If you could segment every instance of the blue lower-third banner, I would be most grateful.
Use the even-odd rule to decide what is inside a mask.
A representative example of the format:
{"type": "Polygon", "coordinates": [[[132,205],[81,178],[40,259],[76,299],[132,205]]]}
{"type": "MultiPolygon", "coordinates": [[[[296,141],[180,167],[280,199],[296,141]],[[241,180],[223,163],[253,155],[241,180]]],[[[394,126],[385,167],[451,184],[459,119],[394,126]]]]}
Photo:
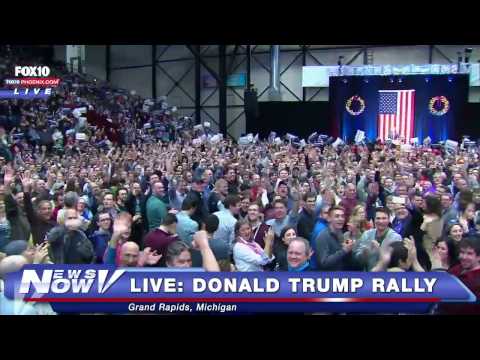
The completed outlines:
{"type": "Polygon", "coordinates": [[[43,302],[50,303],[54,311],[61,313],[219,313],[294,312],[313,313],[317,312],[354,313],[358,312],[381,313],[427,313],[440,302],[469,303],[476,301],[476,297],[459,279],[445,272],[418,273],[414,272],[390,273],[336,272],[318,272],[210,273],[199,271],[182,271],[159,268],[118,268],[101,265],[28,265],[19,272],[8,274],[5,280],[4,294],[7,298],[31,302],[43,302]]]}

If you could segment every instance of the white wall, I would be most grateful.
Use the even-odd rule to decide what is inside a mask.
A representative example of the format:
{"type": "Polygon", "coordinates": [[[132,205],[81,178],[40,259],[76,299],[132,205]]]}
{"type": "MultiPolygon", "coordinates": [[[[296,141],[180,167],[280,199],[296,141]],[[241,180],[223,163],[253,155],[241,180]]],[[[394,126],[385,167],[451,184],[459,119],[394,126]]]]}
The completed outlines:
{"type": "MultiPolygon", "coordinates": [[[[373,57],[373,64],[427,64],[429,59],[429,45],[418,45],[416,46],[374,47],[369,49],[373,57]]],[[[176,82],[194,62],[193,56],[186,46],[180,45],[157,45],[157,57],[166,49],[161,57],[160,61],[171,60],[160,64],[176,82]],[[173,61],[179,59],[191,59],[186,61],[173,61]]],[[[152,89],[151,78],[151,66],[137,69],[112,70],[111,82],[123,88],[133,89],[143,96],[150,97],[152,89]]],[[[151,64],[151,45],[111,45],[111,68],[122,66],[143,65],[151,64]]],[[[251,64],[251,79],[259,93],[269,85],[269,73],[257,61],[261,61],[266,67],[270,67],[269,53],[261,54],[256,53],[262,51],[268,51],[269,45],[261,45],[256,48],[251,64]]],[[[344,55],[344,63],[349,62],[362,49],[361,48],[310,50],[311,54],[323,65],[336,65],[339,56],[344,55]]],[[[302,99],[301,75],[302,59],[300,55],[297,59],[281,77],[281,81],[298,97],[302,99]]],[[[102,46],[87,46],[86,53],[87,71],[99,77],[104,76],[105,58],[102,46]]],[[[180,114],[189,116],[194,114],[194,102],[177,87],[168,96],[169,103],[180,107],[192,107],[188,109],[179,109],[180,114]]],[[[458,51],[463,51],[466,46],[474,49],[470,62],[476,62],[480,57],[480,46],[458,45],[437,45],[436,47],[456,64],[458,51]]],[[[202,121],[210,121],[215,128],[214,122],[207,116],[206,112],[218,122],[219,114],[218,110],[219,94],[218,90],[204,105],[217,107],[202,110],[202,121]]],[[[158,68],[156,82],[158,96],[167,95],[174,83],[158,68]]],[[[298,48],[298,52],[281,52],[280,63],[281,73],[300,52],[300,48],[293,45],[282,45],[281,50],[298,48]]],[[[180,83],[187,93],[194,99],[194,67],[180,83]]],[[[313,101],[328,101],[328,88],[316,89],[309,88],[306,92],[307,101],[319,90],[313,101]]],[[[245,118],[243,114],[228,130],[235,138],[245,131],[245,118]]],[[[243,101],[230,89],[227,89],[227,106],[243,105],[243,101]]],[[[234,108],[227,108],[227,126],[243,111],[242,107],[234,108]]],[[[201,45],[201,52],[208,55],[218,55],[218,45],[209,46],[201,45]]],[[[285,87],[281,85],[282,101],[299,101],[285,87]]],[[[480,88],[470,88],[469,102],[480,102],[480,88]]],[[[449,61],[434,50],[433,55],[433,63],[445,64],[449,61]]],[[[205,58],[206,63],[218,73],[218,58],[205,58]]],[[[245,58],[245,48],[241,48],[237,54],[235,65],[245,58]]],[[[202,103],[215,89],[201,89],[202,103]]],[[[364,57],[361,53],[350,65],[362,65],[364,57]]],[[[306,65],[319,65],[311,56],[307,56],[306,65]]],[[[246,72],[245,62],[233,72],[246,72]]],[[[259,99],[259,101],[269,101],[268,90],[259,99]]],[[[231,45],[227,47],[228,54],[234,50],[231,45]]],[[[202,76],[209,72],[202,66],[202,76]]],[[[243,89],[235,89],[240,94],[243,98],[243,89]]],[[[230,57],[227,55],[227,67],[230,63],[230,57]]]]}

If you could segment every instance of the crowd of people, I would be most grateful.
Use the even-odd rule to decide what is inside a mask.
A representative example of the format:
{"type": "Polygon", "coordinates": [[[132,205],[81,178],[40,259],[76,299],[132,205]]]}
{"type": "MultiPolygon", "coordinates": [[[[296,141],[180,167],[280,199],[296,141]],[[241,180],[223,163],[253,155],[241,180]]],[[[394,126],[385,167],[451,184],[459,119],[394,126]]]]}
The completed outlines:
{"type": "MultiPolygon", "coordinates": [[[[4,100],[0,105],[0,179],[0,278],[28,263],[81,264],[113,264],[120,267],[140,267],[147,266],[177,268],[200,267],[210,271],[447,271],[461,280],[480,297],[480,183],[478,147],[450,152],[427,145],[405,149],[392,143],[346,144],[296,144],[257,139],[243,146],[229,139],[213,141],[195,139],[194,128],[182,132],[165,130],[177,120],[161,100],[160,110],[143,108],[143,99],[127,94],[115,96],[118,91],[71,74],[62,74],[63,88],[46,101],[26,101],[4,100]]],[[[438,313],[480,312],[478,303],[437,308],[438,313]]],[[[13,54],[9,54],[11,63],[18,61],[13,54]]]]}

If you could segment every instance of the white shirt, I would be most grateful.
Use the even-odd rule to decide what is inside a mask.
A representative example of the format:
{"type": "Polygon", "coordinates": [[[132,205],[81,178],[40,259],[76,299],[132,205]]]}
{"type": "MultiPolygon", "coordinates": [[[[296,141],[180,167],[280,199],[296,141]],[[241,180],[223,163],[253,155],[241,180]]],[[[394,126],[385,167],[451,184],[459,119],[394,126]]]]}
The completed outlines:
{"type": "Polygon", "coordinates": [[[263,266],[269,263],[275,259],[273,255],[269,258],[263,251],[262,254],[258,254],[251,249],[251,248],[244,244],[237,242],[233,248],[233,256],[236,267],[238,271],[243,272],[248,272],[263,271],[263,266]]]}

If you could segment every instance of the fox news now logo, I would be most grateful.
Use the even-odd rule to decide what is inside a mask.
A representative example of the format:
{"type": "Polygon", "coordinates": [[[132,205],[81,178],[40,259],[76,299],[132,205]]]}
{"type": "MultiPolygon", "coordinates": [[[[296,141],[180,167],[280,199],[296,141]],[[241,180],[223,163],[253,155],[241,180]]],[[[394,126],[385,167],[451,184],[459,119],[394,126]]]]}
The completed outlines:
{"type": "Polygon", "coordinates": [[[19,291],[20,294],[28,294],[32,290],[37,294],[76,294],[91,294],[95,292],[99,294],[104,294],[123,274],[126,270],[115,270],[113,271],[101,269],[102,270],[90,269],[85,270],[77,269],[59,270],[47,269],[43,270],[40,277],[37,270],[25,269],[22,275],[19,291]],[[93,286],[96,281],[97,286],[93,286]]]}
{"type": "Polygon", "coordinates": [[[49,77],[51,71],[48,66],[14,66],[14,72],[15,78],[5,78],[4,85],[8,88],[0,91],[0,98],[22,98],[26,99],[39,98],[45,98],[51,95],[53,87],[58,87],[60,83],[60,78],[49,77]]]}

